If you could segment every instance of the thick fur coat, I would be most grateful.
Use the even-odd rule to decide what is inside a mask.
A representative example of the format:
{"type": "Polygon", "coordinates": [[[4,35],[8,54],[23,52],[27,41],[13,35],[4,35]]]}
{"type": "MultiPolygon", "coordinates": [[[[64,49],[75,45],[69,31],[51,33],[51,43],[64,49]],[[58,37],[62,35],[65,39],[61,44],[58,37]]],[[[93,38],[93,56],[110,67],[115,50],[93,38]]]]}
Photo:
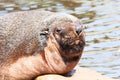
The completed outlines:
{"type": "Polygon", "coordinates": [[[9,13],[4,15],[0,15],[0,80],[30,80],[41,74],[53,73],[62,74],[66,73],[73,69],[74,67],[77,63],[78,62],[83,50],[85,43],[84,38],[84,34],[82,29],[82,25],[76,17],[66,14],[55,13],[46,11],[22,11],[24,12],[19,12],[9,13]]]}

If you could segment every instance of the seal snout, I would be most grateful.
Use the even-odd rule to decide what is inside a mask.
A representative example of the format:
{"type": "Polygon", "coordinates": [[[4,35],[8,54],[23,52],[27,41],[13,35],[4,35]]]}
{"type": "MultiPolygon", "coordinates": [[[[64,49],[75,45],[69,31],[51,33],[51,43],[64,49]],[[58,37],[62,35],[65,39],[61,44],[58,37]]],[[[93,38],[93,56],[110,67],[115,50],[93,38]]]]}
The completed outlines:
{"type": "Polygon", "coordinates": [[[61,49],[64,51],[65,49],[65,52],[70,54],[71,53],[77,53],[81,52],[85,44],[84,38],[84,34],[82,26],[70,23],[68,23],[62,24],[64,23],[55,25],[55,27],[53,29],[53,34],[55,37],[55,38],[60,45],[61,49]]]}
{"type": "Polygon", "coordinates": [[[83,31],[82,27],[79,26],[75,28],[76,32],[78,35],[83,31]]]}

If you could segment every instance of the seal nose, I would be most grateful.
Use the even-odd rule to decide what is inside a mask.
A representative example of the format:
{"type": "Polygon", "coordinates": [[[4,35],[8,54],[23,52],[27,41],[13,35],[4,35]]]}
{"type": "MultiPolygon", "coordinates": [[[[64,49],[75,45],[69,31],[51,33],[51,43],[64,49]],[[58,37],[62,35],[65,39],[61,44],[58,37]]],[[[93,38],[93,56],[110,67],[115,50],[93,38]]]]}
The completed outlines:
{"type": "Polygon", "coordinates": [[[76,28],[76,33],[79,35],[82,31],[83,30],[82,27],[78,26],[76,28]]]}

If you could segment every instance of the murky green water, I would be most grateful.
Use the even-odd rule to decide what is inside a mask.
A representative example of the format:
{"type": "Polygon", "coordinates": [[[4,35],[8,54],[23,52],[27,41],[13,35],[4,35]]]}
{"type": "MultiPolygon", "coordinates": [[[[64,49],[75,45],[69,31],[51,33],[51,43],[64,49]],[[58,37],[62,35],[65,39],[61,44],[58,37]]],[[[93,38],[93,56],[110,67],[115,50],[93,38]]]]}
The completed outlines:
{"type": "Polygon", "coordinates": [[[79,64],[81,66],[87,67],[91,69],[95,70],[103,74],[113,78],[120,79],[120,0],[15,0],[0,0],[0,14],[5,14],[9,12],[21,11],[27,10],[31,10],[35,9],[40,10],[44,10],[56,12],[66,13],[71,14],[79,18],[84,24],[85,27],[86,25],[85,33],[86,31],[86,47],[83,55],[81,60],[79,64]]]}

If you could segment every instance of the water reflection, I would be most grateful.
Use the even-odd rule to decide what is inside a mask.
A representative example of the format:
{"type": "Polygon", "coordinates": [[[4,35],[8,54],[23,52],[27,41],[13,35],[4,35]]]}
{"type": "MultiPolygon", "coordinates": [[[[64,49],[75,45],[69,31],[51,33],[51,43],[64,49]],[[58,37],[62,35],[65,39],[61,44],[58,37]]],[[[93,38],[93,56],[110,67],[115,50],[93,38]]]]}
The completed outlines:
{"type": "Polygon", "coordinates": [[[71,14],[79,18],[83,22],[86,27],[85,31],[86,33],[86,42],[87,42],[85,50],[81,60],[79,64],[81,66],[88,67],[92,69],[100,72],[105,75],[118,79],[120,79],[120,37],[120,1],[118,0],[15,0],[17,1],[11,0],[0,0],[0,14],[5,14],[9,12],[13,12],[23,10],[31,10],[35,9],[40,10],[44,10],[62,13],[66,13],[71,14]]]}

